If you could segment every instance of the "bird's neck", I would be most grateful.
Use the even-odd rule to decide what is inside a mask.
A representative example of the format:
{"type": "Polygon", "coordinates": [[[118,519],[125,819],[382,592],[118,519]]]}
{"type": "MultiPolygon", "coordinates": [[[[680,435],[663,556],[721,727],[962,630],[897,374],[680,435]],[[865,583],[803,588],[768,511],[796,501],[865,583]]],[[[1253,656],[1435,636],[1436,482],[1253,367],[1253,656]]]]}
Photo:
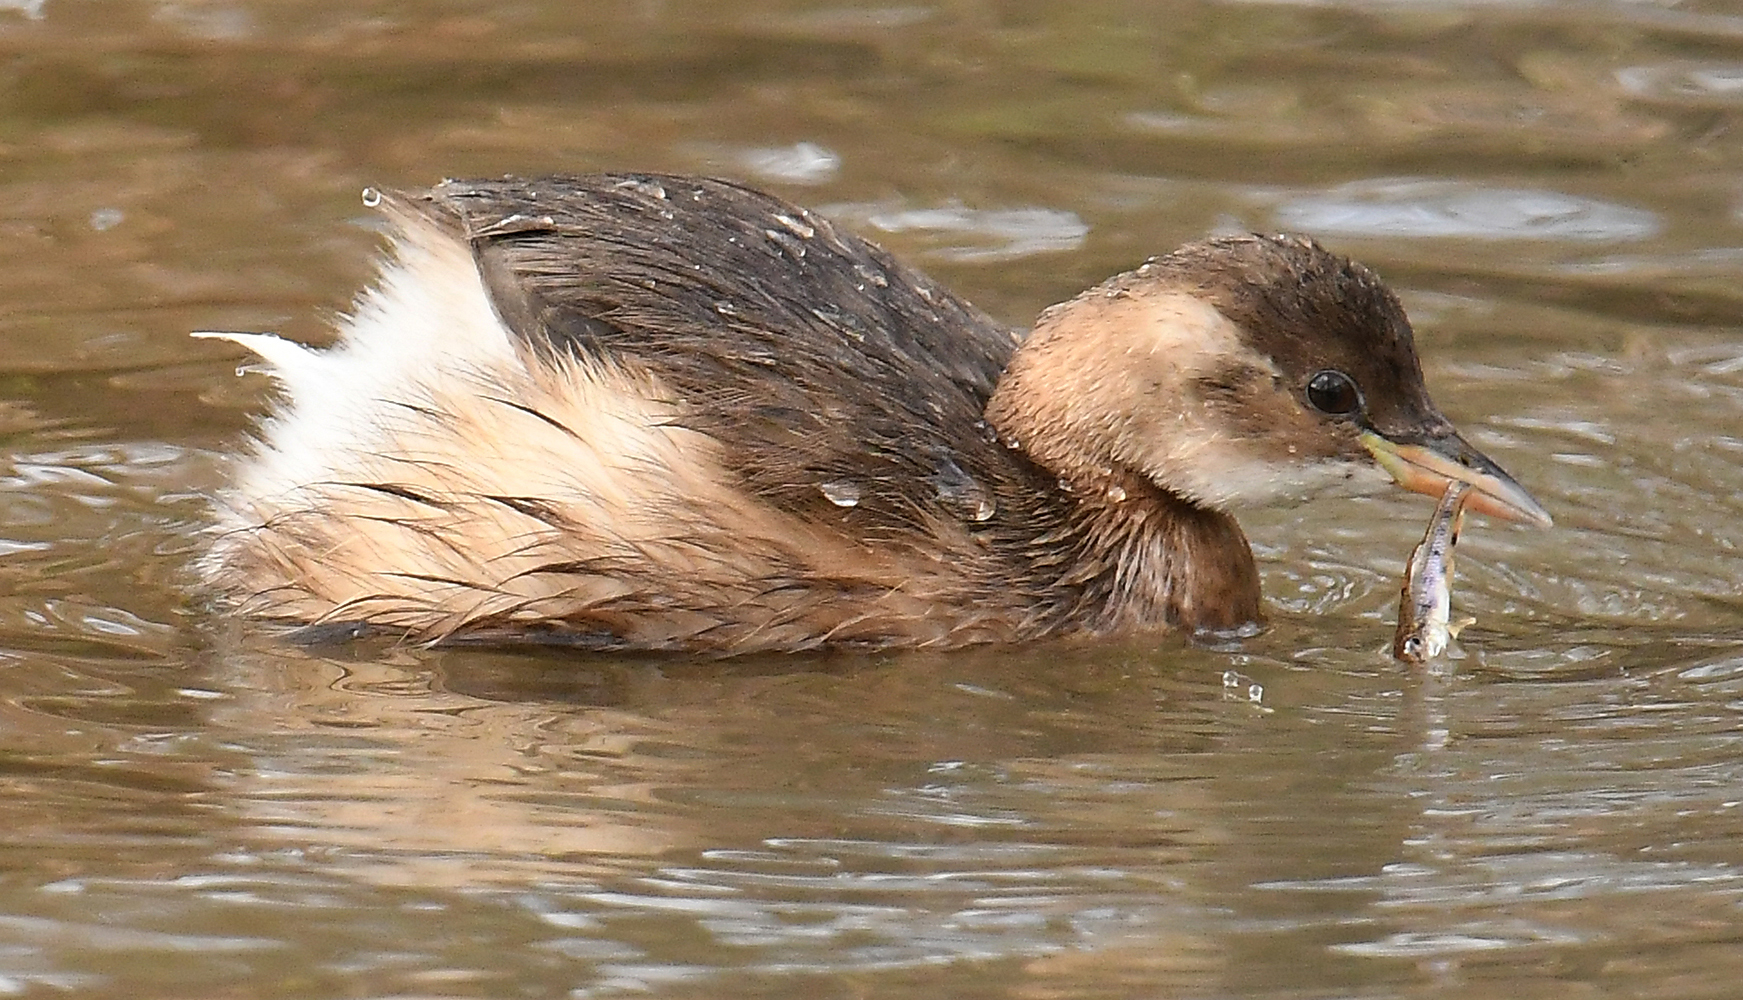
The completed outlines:
{"type": "MultiPolygon", "coordinates": [[[[1122,441],[1155,439],[1155,427],[1129,427],[1123,418],[1133,386],[1107,377],[1106,359],[1083,351],[1097,339],[1064,335],[1081,313],[1100,314],[1136,308],[1128,297],[1092,293],[1050,311],[1014,357],[986,407],[986,420],[1003,441],[1026,456],[1042,489],[1037,516],[1027,521],[1035,533],[1018,545],[1040,585],[1054,595],[1069,595],[1062,604],[1052,601],[1064,621],[1090,622],[1097,633],[1169,626],[1225,630],[1259,620],[1260,582],[1247,539],[1231,514],[1195,503],[1133,468],[1122,441]]],[[[1182,393],[1149,393],[1144,400],[1155,423],[1173,425],[1159,410],[1182,393]]],[[[1190,326],[1181,322],[1109,325],[1108,329],[1182,330],[1190,326]]],[[[1170,299],[1164,305],[1184,311],[1188,306],[1170,299]]]]}
{"type": "Polygon", "coordinates": [[[1190,629],[1233,629],[1260,619],[1260,583],[1250,546],[1232,515],[1197,506],[1135,474],[1116,470],[1100,477],[1059,480],[1052,517],[1037,517],[1032,523],[1038,530],[1017,545],[1026,568],[1063,621],[1083,622],[1100,635],[1152,630],[1161,625],[1190,629]]]}

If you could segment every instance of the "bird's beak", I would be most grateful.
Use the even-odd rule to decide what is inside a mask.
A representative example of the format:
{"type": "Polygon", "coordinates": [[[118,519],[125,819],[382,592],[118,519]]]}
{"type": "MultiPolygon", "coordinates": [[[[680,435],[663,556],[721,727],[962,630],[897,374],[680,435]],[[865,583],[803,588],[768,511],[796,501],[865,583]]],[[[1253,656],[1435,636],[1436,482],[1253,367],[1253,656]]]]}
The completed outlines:
{"type": "Polygon", "coordinates": [[[1391,474],[1397,484],[1407,489],[1439,497],[1453,479],[1469,484],[1474,489],[1468,504],[1470,509],[1508,520],[1548,528],[1554,523],[1547,511],[1501,468],[1455,433],[1439,436],[1401,437],[1395,441],[1370,430],[1363,430],[1360,440],[1382,468],[1391,474]]]}

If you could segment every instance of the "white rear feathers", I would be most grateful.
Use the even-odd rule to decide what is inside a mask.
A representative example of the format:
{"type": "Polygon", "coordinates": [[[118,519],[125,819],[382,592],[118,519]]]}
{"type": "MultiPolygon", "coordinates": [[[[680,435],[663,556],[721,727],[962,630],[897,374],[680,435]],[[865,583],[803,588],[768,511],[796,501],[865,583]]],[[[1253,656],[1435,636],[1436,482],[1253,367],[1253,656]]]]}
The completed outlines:
{"type": "Polygon", "coordinates": [[[796,646],[924,615],[938,591],[957,583],[957,574],[898,555],[880,555],[759,502],[732,484],[715,439],[678,425],[682,407],[654,375],[612,361],[535,357],[499,319],[467,245],[424,220],[402,218],[394,256],[328,350],[312,350],[268,334],[201,333],[245,346],[267,362],[286,396],[260,429],[258,445],[216,504],[215,538],[199,567],[211,587],[246,613],[290,621],[360,621],[434,640],[465,629],[562,623],[578,631],[598,630],[636,647],[682,643],[712,629],[719,645],[796,646]],[[880,601],[819,603],[810,595],[770,584],[825,571],[842,585],[884,594],[880,601]]]}

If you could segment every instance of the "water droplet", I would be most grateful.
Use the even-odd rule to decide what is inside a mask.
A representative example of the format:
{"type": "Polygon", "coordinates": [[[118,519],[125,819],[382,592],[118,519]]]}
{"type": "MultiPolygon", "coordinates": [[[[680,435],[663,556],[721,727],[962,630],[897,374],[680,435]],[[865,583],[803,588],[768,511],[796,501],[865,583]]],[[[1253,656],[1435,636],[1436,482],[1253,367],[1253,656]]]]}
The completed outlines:
{"type": "Polygon", "coordinates": [[[784,214],[777,214],[772,217],[778,222],[795,234],[804,239],[811,239],[815,234],[815,228],[801,221],[784,214]]]}
{"type": "Polygon", "coordinates": [[[619,182],[614,186],[620,190],[629,190],[656,199],[664,200],[667,196],[663,186],[655,182],[635,179],[631,178],[619,182]]]}
{"type": "Polygon", "coordinates": [[[1106,491],[1106,496],[1109,501],[1116,504],[1124,502],[1127,498],[1127,492],[1119,484],[1109,485],[1106,491]]]}
{"type": "Polygon", "coordinates": [[[830,502],[838,507],[849,508],[857,506],[861,498],[861,492],[858,486],[852,483],[843,481],[833,481],[820,484],[819,489],[830,502]]]}
{"type": "Polygon", "coordinates": [[[366,208],[373,208],[377,207],[382,203],[383,195],[379,190],[372,187],[365,187],[361,194],[362,202],[366,208]]]}
{"type": "Polygon", "coordinates": [[[939,499],[951,505],[973,522],[984,522],[993,517],[997,510],[996,500],[985,488],[951,459],[946,458],[930,478],[939,499]]]}
{"type": "Polygon", "coordinates": [[[806,257],[807,249],[801,241],[786,233],[766,228],[763,233],[773,242],[780,246],[790,255],[797,259],[806,257]]]}
{"type": "Polygon", "coordinates": [[[1236,670],[1225,670],[1222,675],[1222,681],[1226,696],[1239,697],[1243,696],[1251,703],[1263,702],[1264,686],[1236,670]]]}
{"type": "Polygon", "coordinates": [[[738,309],[731,302],[724,300],[719,300],[714,303],[714,308],[717,313],[723,316],[730,317],[735,317],[739,315],[738,309]]]}

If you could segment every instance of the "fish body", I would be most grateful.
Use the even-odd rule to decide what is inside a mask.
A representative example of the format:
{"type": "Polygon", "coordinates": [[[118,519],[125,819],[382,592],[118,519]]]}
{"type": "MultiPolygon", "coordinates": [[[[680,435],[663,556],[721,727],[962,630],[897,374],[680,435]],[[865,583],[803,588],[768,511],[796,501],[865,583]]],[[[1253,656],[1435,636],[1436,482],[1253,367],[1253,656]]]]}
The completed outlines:
{"type": "Polygon", "coordinates": [[[1422,663],[1443,653],[1450,640],[1469,620],[1453,623],[1449,614],[1454,561],[1453,551],[1462,525],[1465,505],[1469,497],[1469,486],[1455,480],[1449,484],[1432,517],[1422,542],[1414,549],[1408,562],[1401,594],[1398,625],[1392,653],[1399,660],[1410,663],[1422,663]]]}

